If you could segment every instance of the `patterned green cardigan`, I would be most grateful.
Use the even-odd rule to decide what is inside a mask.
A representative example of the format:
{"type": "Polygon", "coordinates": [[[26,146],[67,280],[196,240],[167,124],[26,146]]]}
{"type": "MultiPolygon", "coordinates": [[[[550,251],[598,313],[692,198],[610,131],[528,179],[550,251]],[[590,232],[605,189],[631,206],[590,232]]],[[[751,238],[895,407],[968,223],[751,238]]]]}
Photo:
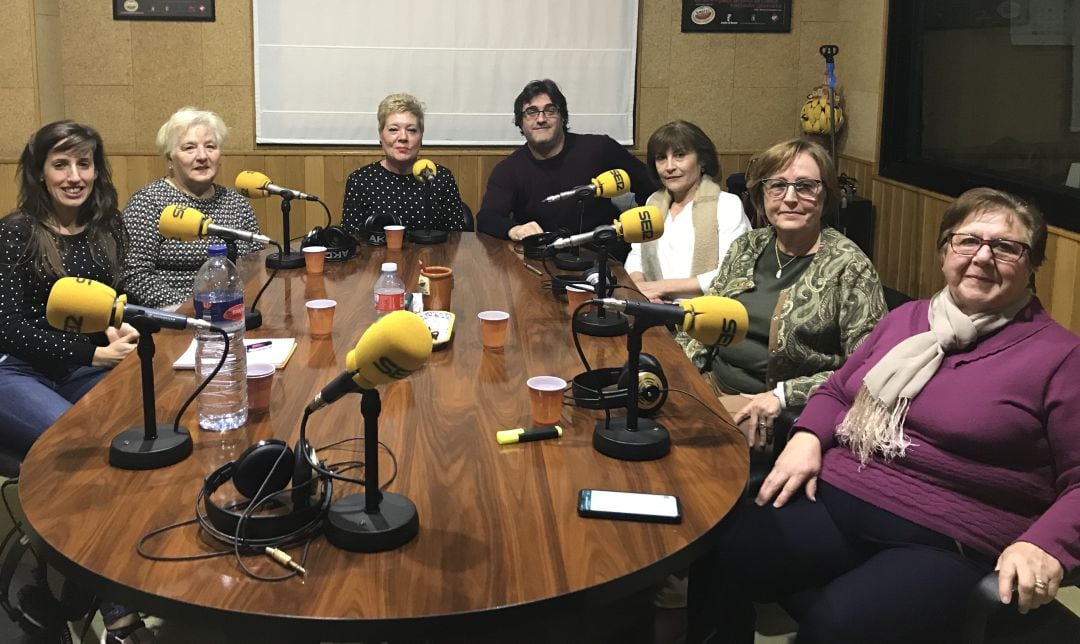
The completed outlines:
{"type": "MultiPolygon", "coordinates": [[[[780,293],[769,331],[769,353],[766,372],[766,386],[768,391],[783,381],[787,408],[805,406],[810,394],[840,367],[886,312],[881,283],[871,262],[853,242],[832,228],[823,228],[818,250],[808,267],[792,286],[780,293]]],[[[753,276],[757,260],[768,248],[774,236],[771,228],[762,228],[745,233],[732,243],[707,294],[732,297],[754,288],[753,276]]],[[[681,333],[677,339],[698,369],[708,368],[709,348],[681,333]]]]}

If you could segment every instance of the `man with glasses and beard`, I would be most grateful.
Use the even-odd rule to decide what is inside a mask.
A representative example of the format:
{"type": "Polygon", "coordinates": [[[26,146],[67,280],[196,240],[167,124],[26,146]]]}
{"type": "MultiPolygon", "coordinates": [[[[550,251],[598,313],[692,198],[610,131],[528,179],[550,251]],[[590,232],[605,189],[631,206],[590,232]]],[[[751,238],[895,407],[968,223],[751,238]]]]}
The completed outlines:
{"type": "MultiPolygon", "coordinates": [[[[530,235],[562,228],[572,233],[589,231],[600,225],[610,224],[621,212],[609,199],[586,199],[583,211],[577,200],[572,199],[549,203],[541,203],[545,197],[588,183],[595,177],[608,170],[621,169],[629,175],[631,188],[639,205],[644,205],[647,198],[656,188],[644,165],[613,139],[605,135],[570,133],[566,99],[554,81],[546,79],[530,81],[514,101],[514,121],[527,142],[492,170],[476,221],[478,231],[497,237],[518,241],[530,235]]],[[[611,253],[622,259],[628,253],[628,246],[621,243],[611,253]]]]}

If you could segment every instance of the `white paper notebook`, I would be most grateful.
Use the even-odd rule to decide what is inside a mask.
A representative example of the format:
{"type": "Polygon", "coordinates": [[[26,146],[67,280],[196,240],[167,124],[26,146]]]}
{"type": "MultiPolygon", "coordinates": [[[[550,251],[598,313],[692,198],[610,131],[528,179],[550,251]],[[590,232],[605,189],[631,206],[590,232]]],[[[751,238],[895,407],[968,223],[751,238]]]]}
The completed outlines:
{"type": "MultiPolygon", "coordinates": [[[[275,365],[277,369],[283,368],[288,361],[296,347],[296,342],[294,338],[245,338],[244,342],[247,350],[247,362],[252,363],[263,363],[275,365]]],[[[195,369],[196,342],[194,338],[187,349],[173,364],[174,369],[195,369]]]]}

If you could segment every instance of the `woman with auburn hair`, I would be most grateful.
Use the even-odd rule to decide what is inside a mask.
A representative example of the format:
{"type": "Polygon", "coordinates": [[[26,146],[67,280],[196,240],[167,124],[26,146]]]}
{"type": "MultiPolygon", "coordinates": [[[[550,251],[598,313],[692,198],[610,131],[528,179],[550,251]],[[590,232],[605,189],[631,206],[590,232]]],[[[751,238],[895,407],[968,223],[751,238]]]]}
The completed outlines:
{"type": "Polygon", "coordinates": [[[732,241],[751,229],[740,198],[722,191],[717,183],[720,167],[715,145],[699,127],[687,121],[677,120],[660,127],[650,138],[647,146],[648,170],[651,179],[664,187],[649,197],[648,204],[659,208],[664,219],[664,234],[656,241],[632,244],[624,267],[637,288],[652,301],[659,302],[700,295],[709,288],[732,241]]]}

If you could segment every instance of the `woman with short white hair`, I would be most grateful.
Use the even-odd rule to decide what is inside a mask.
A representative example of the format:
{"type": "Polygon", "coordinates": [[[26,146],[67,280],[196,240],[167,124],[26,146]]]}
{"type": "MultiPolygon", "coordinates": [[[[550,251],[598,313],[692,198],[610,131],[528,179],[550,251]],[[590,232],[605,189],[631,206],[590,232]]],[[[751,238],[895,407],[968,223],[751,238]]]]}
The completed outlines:
{"type": "MultiPolygon", "coordinates": [[[[166,163],[166,175],[135,191],[125,207],[123,217],[130,241],[125,277],[129,297],[140,305],[170,309],[186,302],[191,296],[196,272],[206,260],[210,244],[225,241],[214,237],[193,241],[166,240],[158,230],[161,211],[170,204],[196,209],[212,219],[214,223],[225,227],[260,232],[258,223],[249,202],[236,191],[214,182],[221,168],[222,147],[229,129],[215,112],[185,106],[173,114],[158,130],[156,144],[166,163]]],[[[261,250],[261,244],[239,241],[235,245],[241,255],[261,250]]]]}

